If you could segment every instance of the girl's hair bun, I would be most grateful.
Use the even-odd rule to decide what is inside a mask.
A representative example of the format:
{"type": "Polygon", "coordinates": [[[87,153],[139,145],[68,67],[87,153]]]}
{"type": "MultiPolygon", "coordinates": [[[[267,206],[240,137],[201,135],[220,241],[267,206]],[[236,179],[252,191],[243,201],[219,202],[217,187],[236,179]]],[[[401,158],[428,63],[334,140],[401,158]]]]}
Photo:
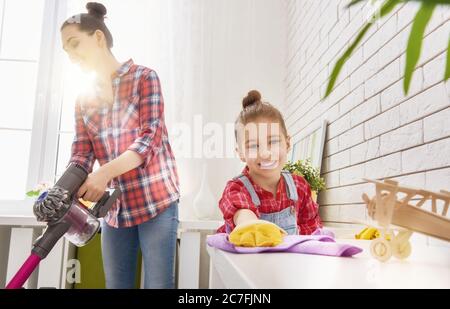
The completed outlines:
{"type": "Polygon", "coordinates": [[[86,9],[88,10],[88,14],[93,16],[99,19],[104,20],[105,15],[107,14],[107,10],[105,6],[103,4],[95,2],[89,2],[88,4],[87,2],[86,9]]]}
{"type": "Polygon", "coordinates": [[[243,109],[245,109],[248,107],[259,104],[263,104],[262,103],[261,101],[262,97],[259,91],[255,90],[253,90],[248,93],[248,94],[243,100],[242,105],[243,103],[243,109]]]}

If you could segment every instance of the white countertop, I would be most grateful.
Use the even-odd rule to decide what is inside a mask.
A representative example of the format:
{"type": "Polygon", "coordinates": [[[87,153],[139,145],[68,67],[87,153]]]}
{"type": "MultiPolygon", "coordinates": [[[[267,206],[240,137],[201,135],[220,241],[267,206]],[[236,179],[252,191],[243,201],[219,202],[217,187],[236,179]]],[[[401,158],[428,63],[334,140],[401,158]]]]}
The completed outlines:
{"type": "Polygon", "coordinates": [[[40,222],[38,222],[34,216],[22,215],[13,215],[3,214],[1,215],[0,216],[0,226],[16,226],[33,227],[37,227],[44,226],[47,224],[40,222]]]}
{"type": "Polygon", "coordinates": [[[227,288],[243,289],[248,288],[274,289],[335,288],[361,288],[365,289],[380,288],[450,288],[450,248],[438,247],[413,246],[413,254],[405,261],[400,261],[394,258],[386,263],[381,263],[371,257],[369,249],[370,241],[346,239],[337,242],[353,244],[363,248],[363,252],[352,258],[345,258],[289,253],[233,254],[209,247],[207,249],[213,265],[223,284],[227,288]]]}
{"type": "Polygon", "coordinates": [[[186,230],[216,230],[221,227],[224,223],[223,221],[211,220],[186,220],[180,219],[179,225],[179,229],[186,230]]]}
{"type": "Polygon", "coordinates": [[[12,202],[6,206],[2,205],[0,208],[0,226],[13,226],[36,227],[45,226],[45,224],[37,222],[37,221],[33,213],[33,204],[29,201],[25,201],[23,202],[12,202]]]}
{"type": "MultiPolygon", "coordinates": [[[[45,223],[37,222],[36,218],[32,215],[18,215],[3,209],[4,210],[0,210],[0,226],[17,226],[36,227],[45,226],[45,223]]],[[[184,230],[214,230],[218,229],[222,224],[223,226],[223,221],[209,220],[186,220],[180,219],[179,229],[184,230]]]]}

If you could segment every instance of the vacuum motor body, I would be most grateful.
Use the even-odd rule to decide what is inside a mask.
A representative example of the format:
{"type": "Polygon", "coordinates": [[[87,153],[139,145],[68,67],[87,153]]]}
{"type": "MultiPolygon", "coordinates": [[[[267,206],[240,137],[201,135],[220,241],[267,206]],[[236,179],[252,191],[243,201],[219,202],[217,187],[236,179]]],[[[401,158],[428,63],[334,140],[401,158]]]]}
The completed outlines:
{"type": "Polygon", "coordinates": [[[106,192],[100,200],[91,208],[84,207],[78,200],[76,194],[81,186],[87,178],[88,174],[83,168],[75,164],[71,164],[55,185],[49,191],[42,193],[34,205],[33,210],[38,221],[47,223],[47,227],[43,235],[36,240],[34,249],[41,257],[46,256],[59,238],[63,236],[76,246],[80,247],[86,245],[97,233],[100,228],[100,223],[98,218],[104,217],[115,201],[120,193],[120,189],[117,188],[106,192]]]}

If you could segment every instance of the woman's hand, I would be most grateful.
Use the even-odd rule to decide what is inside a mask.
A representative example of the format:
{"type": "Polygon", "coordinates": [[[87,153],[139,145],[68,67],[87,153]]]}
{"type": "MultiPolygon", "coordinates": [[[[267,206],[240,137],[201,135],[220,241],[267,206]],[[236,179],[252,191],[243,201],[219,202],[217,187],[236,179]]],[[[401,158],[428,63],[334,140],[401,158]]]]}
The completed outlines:
{"type": "Polygon", "coordinates": [[[144,161],[139,154],[133,151],[128,150],[117,158],[100,167],[100,168],[93,173],[90,174],[85,182],[80,188],[78,192],[79,197],[91,202],[97,202],[100,200],[104,193],[110,180],[123,174],[139,166],[144,163],[144,161]]]}
{"type": "Polygon", "coordinates": [[[87,201],[94,202],[98,202],[104,194],[106,190],[109,181],[111,180],[107,173],[101,168],[96,171],[88,175],[88,177],[80,188],[77,195],[87,201]]]}

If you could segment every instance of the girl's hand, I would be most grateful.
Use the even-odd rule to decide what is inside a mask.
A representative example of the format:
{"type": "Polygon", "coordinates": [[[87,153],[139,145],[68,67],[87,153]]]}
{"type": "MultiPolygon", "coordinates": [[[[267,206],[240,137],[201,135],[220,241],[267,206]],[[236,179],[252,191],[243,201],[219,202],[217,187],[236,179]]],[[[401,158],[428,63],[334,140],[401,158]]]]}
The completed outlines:
{"type": "Polygon", "coordinates": [[[108,183],[110,179],[105,171],[100,168],[96,171],[88,175],[88,177],[80,188],[77,195],[87,201],[94,202],[98,202],[104,194],[106,190],[108,183]]]}
{"type": "Polygon", "coordinates": [[[229,241],[233,244],[240,247],[273,247],[278,245],[282,243],[284,236],[288,234],[282,229],[278,226],[271,222],[263,220],[251,220],[236,226],[237,227],[229,234],[229,241]]]}
{"type": "Polygon", "coordinates": [[[258,220],[258,218],[255,213],[251,210],[247,209],[239,209],[235,214],[233,219],[236,226],[238,226],[247,222],[248,221],[253,221],[258,220]]]}

